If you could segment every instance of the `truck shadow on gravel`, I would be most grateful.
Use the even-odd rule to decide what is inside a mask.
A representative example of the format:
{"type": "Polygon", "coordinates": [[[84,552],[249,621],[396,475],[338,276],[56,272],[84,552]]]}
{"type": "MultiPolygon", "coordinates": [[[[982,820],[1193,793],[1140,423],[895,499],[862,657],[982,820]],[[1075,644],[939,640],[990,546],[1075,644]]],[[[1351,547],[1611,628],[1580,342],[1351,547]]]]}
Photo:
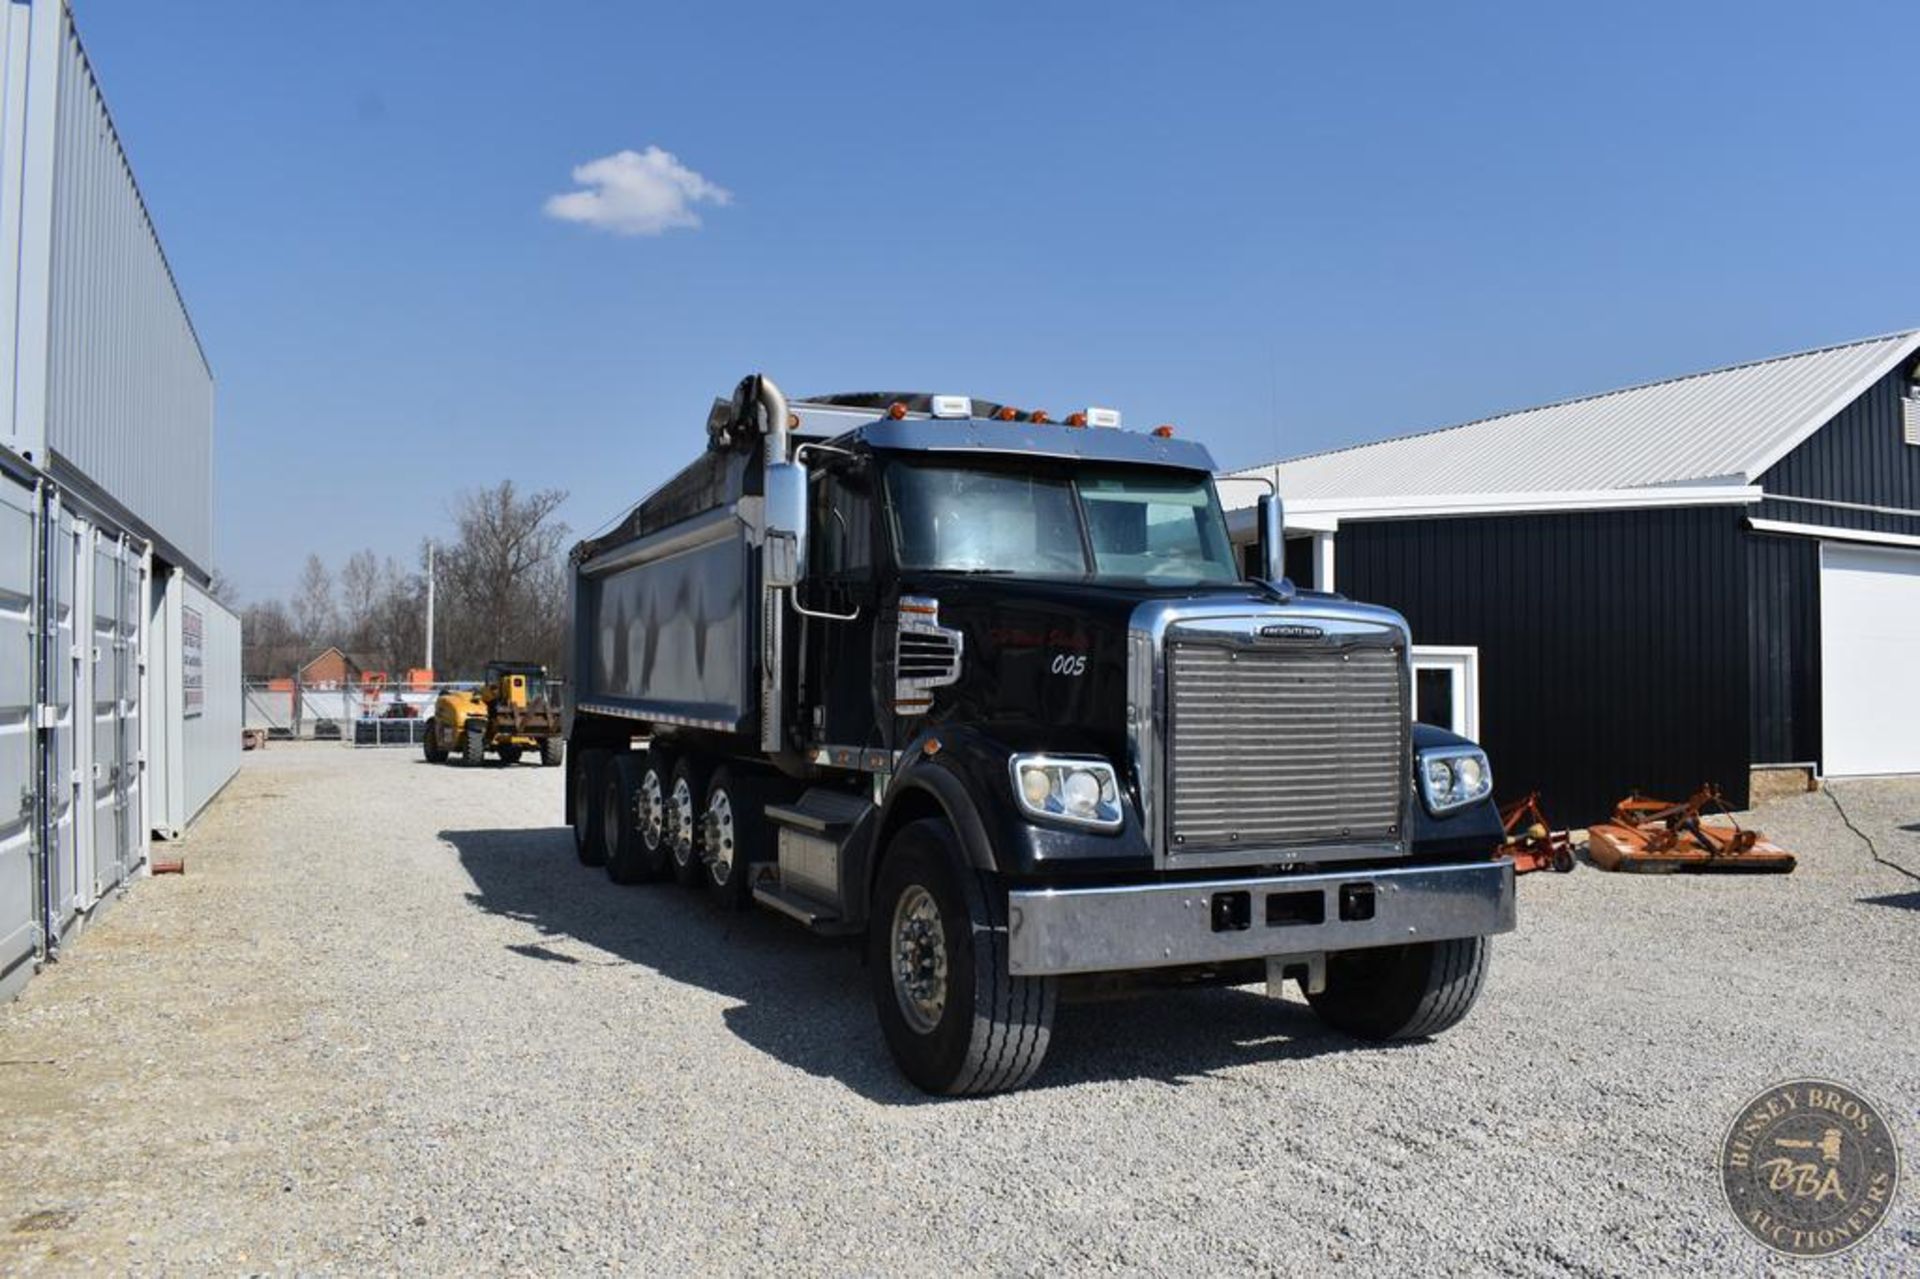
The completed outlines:
{"type": "MultiPolygon", "coordinates": [[[[668,883],[623,888],[577,861],[567,828],[442,830],[477,887],[468,900],[483,911],[530,924],[541,937],[505,947],[527,961],[583,968],[624,961],[739,1002],[722,1015],[740,1040],[788,1066],[837,1082],[876,1102],[897,1105],[929,1102],[897,1073],[876,1022],[858,945],[809,937],[798,926],[764,911],[729,912],[702,895],[668,883]],[[575,941],[604,954],[582,953],[575,941]]],[[[1249,989],[1181,990],[1060,1006],[1047,1059],[1029,1090],[1133,1079],[1180,1086],[1233,1068],[1357,1051],[1399,1051],[1361,1045],[1325,1029],[1303,1004],[1272,1000],[1249,989]]]]}

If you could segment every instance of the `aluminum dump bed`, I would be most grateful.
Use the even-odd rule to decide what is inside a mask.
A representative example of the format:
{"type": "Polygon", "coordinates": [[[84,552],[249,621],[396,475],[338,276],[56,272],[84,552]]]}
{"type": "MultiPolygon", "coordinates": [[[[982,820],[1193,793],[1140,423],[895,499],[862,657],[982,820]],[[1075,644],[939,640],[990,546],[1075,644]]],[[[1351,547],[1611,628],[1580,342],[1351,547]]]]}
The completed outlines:
{"type": "Polygon", "coordinates": [[[731,732],[747,732],[757,711],[756,645],[759,572],[751,533],[760,498],[747,490],[755,473],[742,456],[707,453],[639,506],[613,532],[581,543],[573,552],[572,602],[575,679],[572,710],[731,732]]]}

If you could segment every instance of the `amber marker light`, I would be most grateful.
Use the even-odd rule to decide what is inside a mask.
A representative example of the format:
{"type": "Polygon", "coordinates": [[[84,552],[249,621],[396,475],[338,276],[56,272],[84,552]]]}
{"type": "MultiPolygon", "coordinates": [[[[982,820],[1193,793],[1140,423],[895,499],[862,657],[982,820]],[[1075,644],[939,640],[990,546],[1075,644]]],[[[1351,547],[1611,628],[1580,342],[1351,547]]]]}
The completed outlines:
{"type": "Polygon", "coordinates": [[[1157,438],[1164,439],[1172,439],[1175,433],[1173,426],[1165,424],[1158,426],[1152,431],[1152,435],[1157,438]]]}

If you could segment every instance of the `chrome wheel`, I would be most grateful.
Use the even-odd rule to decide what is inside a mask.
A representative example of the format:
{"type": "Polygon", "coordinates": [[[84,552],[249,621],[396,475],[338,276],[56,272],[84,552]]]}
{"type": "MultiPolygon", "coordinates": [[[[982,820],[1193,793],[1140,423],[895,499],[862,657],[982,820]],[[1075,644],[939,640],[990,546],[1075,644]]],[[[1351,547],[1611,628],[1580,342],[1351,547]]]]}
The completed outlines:
{"type": "Polygon", "coordinates": [[[696,811],[692,789],[684,775],[676,779],[673,785],[669,807],[671,826],[672,855],[676,865],[682,868],[690,867],[695,858],[696,811]]]}
{"type": "Polygon", "coordinates": [[[649,766],[642,778],[637,803],[638,829],[644,845],[648,850],[657,850],[667,835],[666,829],[668,814],[660,776],[656,768],[649,766]]]}
{"type": "Polygon", "coordinates": [[[894,992],[905,1021],[918,1034],[928,1034],[940,1023],[946,999],[948,965],[944,933],[937,903],[924,886],[910,884],[897,899],[891,929],[894,992]]]}
{"type": "Polygon", "coordinates": [[[731,873],[736,853],[736,829],[733,809],[726,789],[715,789],[709,799],[704,825],[704,850],[708,859],[708,869],[716,885],[725,886],[731,873]]]}

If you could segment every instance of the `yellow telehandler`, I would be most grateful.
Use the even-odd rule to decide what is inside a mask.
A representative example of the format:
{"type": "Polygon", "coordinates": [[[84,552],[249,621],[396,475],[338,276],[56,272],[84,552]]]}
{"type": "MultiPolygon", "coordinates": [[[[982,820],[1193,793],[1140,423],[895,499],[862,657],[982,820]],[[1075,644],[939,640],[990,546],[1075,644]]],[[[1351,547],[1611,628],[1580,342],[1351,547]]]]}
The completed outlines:
{"type": "Polygon", "coordinates": [[[476,689],[450,689],[439,695],[423,741],[426,760],[437,764],[457,755],[463,765],[478,766],[490,750],[504,763],[516,764],[526,751],[536,751],[543,766],[561,764],[564,741],[559,710],[550,691],[546,668],[532,663],[496,661],[487,664],[485,685],[476,689]]]}

